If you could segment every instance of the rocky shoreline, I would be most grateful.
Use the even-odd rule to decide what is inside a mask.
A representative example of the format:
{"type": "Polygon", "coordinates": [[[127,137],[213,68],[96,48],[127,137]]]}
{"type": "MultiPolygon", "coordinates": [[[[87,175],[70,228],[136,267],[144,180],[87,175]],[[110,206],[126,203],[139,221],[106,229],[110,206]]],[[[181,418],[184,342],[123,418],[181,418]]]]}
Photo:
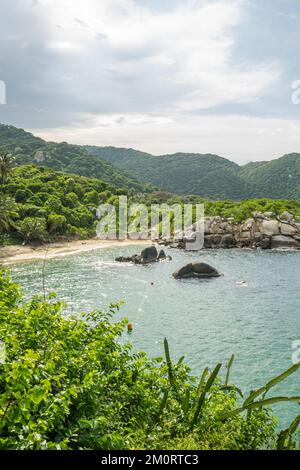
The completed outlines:
{"type": "MultiPolygon", "coordinates": [[[[255,212],[252,217],[238,224],[233,218],[207,217],[204,220],[204,249],[227,249],[234,248],[271,249],[289,249],[300,250],[300,221],[295,219],[293,215],[286,211],[278,217],[273,212],[255,212]]],[[[190,243],[194,241],[196,237],[196,223],[183,232],[176,232],[173,238],[168,239],[164,238],[152,240],[158,243],[173,248],[185,249],[186,243],[190,243]]]]}

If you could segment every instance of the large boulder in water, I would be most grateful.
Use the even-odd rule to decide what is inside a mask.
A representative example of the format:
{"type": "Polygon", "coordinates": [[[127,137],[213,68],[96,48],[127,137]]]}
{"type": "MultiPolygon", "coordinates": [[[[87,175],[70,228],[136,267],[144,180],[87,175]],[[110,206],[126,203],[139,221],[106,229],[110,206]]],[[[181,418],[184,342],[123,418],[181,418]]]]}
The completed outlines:
{"type": "Polygon", "coordinates": [[[210,278],[220,277],[221,275],[216,269],[209,265],[205,263],[199,263],[195,262],[187,265],[181,268],[172,274],[175,279],[180,279],[197,278],[201,279],[210,278]]]}
{"type": "Polygon", "coordinates": [[[155,246],[151,246],[146,248],[141,252],[142,263],[147,263],[156,262],[158,257],[158,252],[155,246]]]}

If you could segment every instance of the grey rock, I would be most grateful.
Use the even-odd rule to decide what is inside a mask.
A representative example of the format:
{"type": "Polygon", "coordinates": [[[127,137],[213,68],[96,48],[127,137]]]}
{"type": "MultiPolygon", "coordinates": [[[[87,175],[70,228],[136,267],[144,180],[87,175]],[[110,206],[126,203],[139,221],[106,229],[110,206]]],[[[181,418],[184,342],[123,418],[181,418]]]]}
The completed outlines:
{"type": "Polygon", "coordinates": [[[159,255],[158,253],[158,258],[159,260],[166,259],[167,257],[164,251],[165,250],[160,250],[159,255]]]}
{"type": "Polygon", "coordinates": [[[200,263],[194,262],[196,263],[190,263],[173,273],[173,277],[176,279],[183,279],[196,278],[200,279],[221,277],[221,275],[216,269],[209,265],[205,263],[200,263]]]}
{"type": "Polygon", "coordinates": [[[236,241],[233,235],[231,234],[227,234],[223,236],[221,240],[221,247],[224,248],[231,248],[235,246],[236,246],[236,241]]]}
{"type": "Polygon", "coordinates": [[[275,220],[271,220],[271,221],[264,220],[261,225],[261,226],[260,230],[262,234],[267,236],[271,236],[279,234],[279,222],[275,220]]]}
{"type": "Polygon", "coordinates": [[[293,218],[293,215],[287,211],[285,211],[282,215],[281,213],[280,220],[288,222],[292,222],[293,218]]]}
{"type": "Polygon", "coordinates": [[[272,249],[289,248],[296,248],[300,247],[300,244],[294,238],[281,235],[277,235],[272,237],[271,247],[272,249]]]}
{"type": "Polygon", "coordinates": [[[291,236],[297,234],[297,228],[289,224],[285,223],[281,223],[280,226],[280,230],[282,235],[291,236]]]}
{"type": "Polygon", "coordinates": [[[275,215],[274,212],[264,212],[264,217],[269,218],[271,218],[275,215]]]}
{"type": "Polygon", "coordinates": [[[256,244],[257,247],[262,249],[265,250],[269,248],[270,248],[271,242],[271,237],[264,237],[262,240],[257,243],[256,244]]]}
{"type": "Polygon", "coordinates": [[[262,219],[264,218],[264,214],[261,212],[253,212],[253,214],[252,214],[255,219],[262,219]]]}
{"type": "Polygon", "coordinates": [[[158,253],[156,248],[155,246],[151,246],[146,248],[141,252],[142,262],[145,263],[149,263],[154,262],[156,261],[158,257],[158,253]]]}

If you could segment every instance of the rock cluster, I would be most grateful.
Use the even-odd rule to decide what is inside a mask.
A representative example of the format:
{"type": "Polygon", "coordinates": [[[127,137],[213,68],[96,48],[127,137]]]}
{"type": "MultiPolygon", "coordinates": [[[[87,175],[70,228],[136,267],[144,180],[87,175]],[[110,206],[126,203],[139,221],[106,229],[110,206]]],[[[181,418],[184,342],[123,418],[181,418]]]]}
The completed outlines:
{"type": "MultiPolygon", "coordinates": [[[[207,249],[211,248],[215,249],[222,248],[242,248],[281,249],[300,249],[300,223],[295,220],[292,214],[285,212],[278,218],[271,212],[255,212],[252,217],[238,224],[233,218],[207,217],[204,220],[204,248],[207,249]]],[[[168,240],[163,239],[158,242],[175,248],[185,248],[185,243],[194,241],[196,237],[196,223],[184,232],[178,232],[174,234],[174,238],[168,240]]]]}
{"type": "Polygon", "coordinates": [[[145,248],[140,255],[136,254],[133,255],[129,257],[119,257],[115,259],[115,261],[120,262],[131,262],[135,264],[142,264],[144,265],[153,263],[158,262],[164,260],[171,260],[171,257],[166,255],[164,251],[165,250],[160,250],[159,254],[155,246],[145,248]]]}

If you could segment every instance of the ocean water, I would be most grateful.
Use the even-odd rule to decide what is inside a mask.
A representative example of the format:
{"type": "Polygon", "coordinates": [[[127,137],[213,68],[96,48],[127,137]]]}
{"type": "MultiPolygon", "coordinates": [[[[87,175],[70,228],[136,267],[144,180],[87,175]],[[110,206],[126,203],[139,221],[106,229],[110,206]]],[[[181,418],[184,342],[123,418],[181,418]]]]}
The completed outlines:
{"type": "MultiPolygon", "coordinates": [[[[292,365],[293,343],[300,340],[300,252],[286,252],[239,250],[227,250],[192,252],[166,250],[174,259],[170,262],[162,262],[148,266],[137,266],[114,262],[115,257],[140,251],[141,247],[130,246],[119,248],[109,248],[48,260],[46,264],[45,281],[47,292],[56,291],[59,298],[67,301],[66,313],[71,312],[76,314],[96,308],[104,310],[111,302],[123,300],[125,304],[115,318],[126,317],[134,326],[133,333],[125,338],[133,343],[134,348],[145,351],[152,357],[163,356],[163,338],[168,337],[172,357],[175,360],[184,355],[193,372],[199,375],[206,366],[212,367],[219,362],[226,364],[232,353],[236,355],[231,377],[232,382],[247,391],[264,384],[268,380],[292,365]],[[191,261],[202,261],[211,264],[224,274],[221,278],[206,280],[174,280],[171,275],[173,271],[191,261]]],[[[42,294],[42,261],[11,266],[12,277],[21,284],[26,295],[42,294]]],[[[275,394],[300,395],[300,371],[274,390],[275,394]]],[[[286,423],[299,413],[299,405],[287,404],[274,407],[279,414],[282,422],[286,423]]]]}

